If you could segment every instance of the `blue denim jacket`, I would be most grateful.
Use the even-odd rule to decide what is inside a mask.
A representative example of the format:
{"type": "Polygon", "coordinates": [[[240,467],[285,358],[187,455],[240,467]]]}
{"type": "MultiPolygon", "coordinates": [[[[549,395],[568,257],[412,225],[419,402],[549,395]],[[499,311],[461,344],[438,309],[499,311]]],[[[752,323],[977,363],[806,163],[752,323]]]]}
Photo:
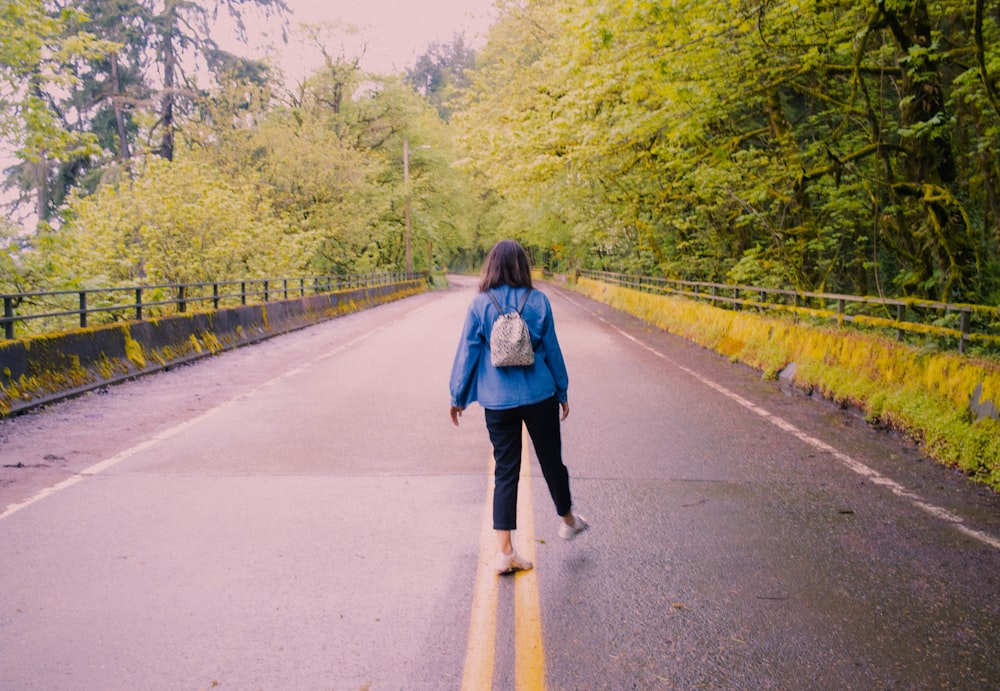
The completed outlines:
{"type": "MultiPolygon", "coordinates": [[[[521,314],[529,329],[535,351],[535,361],[532,366],[495,368],[490,362],[488,338],[493,322],[498,315],[487,294],[478,292],[470,305],[454,361],[450,381],[451,405],[463,408],[476,401],[485,409],[506,409],[537,403],[555,396],[561,402],[567,402],[568,376],[556,333],[550,303],[545,294],[533,288],[521,314]]],[[[490,290],[506,311],[517,310],[526,288],[514,288],[504,285],[490,290]]]]}

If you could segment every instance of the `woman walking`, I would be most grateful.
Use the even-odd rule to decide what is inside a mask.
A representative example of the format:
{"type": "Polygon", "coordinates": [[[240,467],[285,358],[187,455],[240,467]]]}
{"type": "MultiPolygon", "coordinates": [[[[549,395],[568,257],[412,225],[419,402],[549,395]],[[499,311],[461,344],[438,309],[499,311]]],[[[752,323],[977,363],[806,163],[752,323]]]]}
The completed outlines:
{"type": "Polygon", "coordinates": [[[567,541],[589,527],[587,521],[572,512],[568,472],[562,460],[560,422],[568,416],[568,375],[556,335],[550,302],[543,293],[533,290],[528,257],[521,245],[512,239],[494,245],[486,258],[477,295],[470,305],[453,365],[450,381],[451,406],[449,415],[456,426],[463,411],[470,403],[478,401],[483,408],[495,459],[495,486],[493,500],[493,526],[498,537],[497,571],[500,575],[531,569],[533,564],[516,554],[510,532],[516,529],[516,507],[522,448],[522,422],[527,428],[557,513],[562,519],[558,534],[567,541]],[[498,306],[506,313],[520,309],[522,317],[528,328],[534,353],[534,364],[520,366],[493,366],[490,355],[490,335],[493,324],[499,315],[498,306]]]}

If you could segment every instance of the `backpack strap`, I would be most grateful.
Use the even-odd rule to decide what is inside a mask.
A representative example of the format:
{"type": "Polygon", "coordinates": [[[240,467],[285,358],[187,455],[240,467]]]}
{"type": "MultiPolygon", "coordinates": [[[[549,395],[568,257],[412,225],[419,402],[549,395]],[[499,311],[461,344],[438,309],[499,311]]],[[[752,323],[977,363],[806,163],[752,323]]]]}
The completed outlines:
{"type": "Polygon", "coordinates": [[[498,316],[504,314],[503,310],[498,301],[491,291],[486,291],[488,296],[492,302],[498,313],[498,316]]]}
{"type": "MultiPolygon", "coordinates": [[[[496,309],[499,315],[506,314],[496,298],[491,291],[486,291],[488,296],[496,309]]],[[[525,293],[517,310],[518,314],[521,314],[526,304],[529,295],[532,289],[528,288],[525,293]]]]}
{"type": "Polygon", "coordinates": [[[521,314],[526,304],[529,295],[532,289],[529,286],[525,292],[520,305],[518,309],[518,314],[521,314]]]}

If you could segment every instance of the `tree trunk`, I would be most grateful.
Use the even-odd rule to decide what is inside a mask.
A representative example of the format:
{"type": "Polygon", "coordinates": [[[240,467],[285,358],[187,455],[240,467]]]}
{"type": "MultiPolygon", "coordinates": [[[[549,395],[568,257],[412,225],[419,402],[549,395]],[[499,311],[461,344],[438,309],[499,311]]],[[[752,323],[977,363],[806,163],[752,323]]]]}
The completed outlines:
{"type": "Polygon", "coordinates": [[[915,134],[905,138],[904,144],[912,153],[907,159],[907,178],[913,181],[948,185],[956,180],[956,167],[950,139],[946,132],[932,135],[925,131],[928,127],[948,130],[940,58],[933,46],[931,22],[926,0],[898,3],[896,10],[886,10],[885,0],[880,0],[879,9],[899,48],[900,55],[905,61],[901,86],[901,126],[915,134]]]}
{"type": "Polygon", "coordinates": [[[160,122],[163,128],[163,135],[159,152],[160,157],[172,161],[174,152],[174,106],[176,90],[176,57],[173,40],[173,33],[176,26],[176,7],[174,2],[168,0],[164,13],[164,21],[162,27],[160,54],[164,77],[164,90],[161,102],[161,113],[160,122]]]}
{"type": "MultiPolygon", "coordinates": [[[[37,160],[26,159],[30,168],[29,178],[35,190],[35,214],[39,223],[47,222],[50,217],[50,165],[46,149],[42,148],[35,151],[37,160]]],[[[42,89],[40,75],[36,72],[30,79],[30,89],[34,96],[42,101],[46,98],[42,89]]]]}
{"type": "Polygon", "coordinates": [[[47,222],[50,216],[49,191],[49,170],[48,161],[43,154],[39,161],[32,164],[33,182],[36,192],[36,198],[35,213],[39,223],[47,222]]]}
{"type": "Polygon", "coordinates": [[[115,53],[110,56],[110,62],[113,94],[112,94],[116,125],[119,142],[119,156],[122,161],[127,161],[131,157],[123,108],[124,104],[124,95],[122,91],[119,72],[118,55],[115,53]]]}

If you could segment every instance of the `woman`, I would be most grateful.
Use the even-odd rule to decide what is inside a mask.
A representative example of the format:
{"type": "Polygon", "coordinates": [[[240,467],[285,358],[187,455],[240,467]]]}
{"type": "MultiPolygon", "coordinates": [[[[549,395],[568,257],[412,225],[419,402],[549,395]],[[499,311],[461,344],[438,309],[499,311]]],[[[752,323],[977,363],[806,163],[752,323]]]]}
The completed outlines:
{"type": "Polygon", "coordinates": [[[521,245],[510,239],[493,246],[486,259],[480,283],[480,292],[471,303],[456,354],[450,380],[451,405],[450,416],[456,427],[463,411],[471,402],[478,401],[485,411],[485,419],[495,457],[495,486],[493,500],[493,522],[499,545],[496,566],[499,575],[531,569],[533,564],[517,554],[513,547],[511,533],[516,527],[516,506],[522,447],[522,422],[527,428],[557,513],[562,519],[558,535],[567,541],[589,527],[587,522],[572,512],[568,472],[561,458],[560,422],[568,416],[568,376],[555,330],[550,303],[544,294],[533,290],[528,257],[521,245]],[[522,316],[529,329],[535,357],[532,366],[494,367],[489,356],[489,334],[498,314],[489,292],[506,312],[516,310],[523,303],[522,316]]]}

